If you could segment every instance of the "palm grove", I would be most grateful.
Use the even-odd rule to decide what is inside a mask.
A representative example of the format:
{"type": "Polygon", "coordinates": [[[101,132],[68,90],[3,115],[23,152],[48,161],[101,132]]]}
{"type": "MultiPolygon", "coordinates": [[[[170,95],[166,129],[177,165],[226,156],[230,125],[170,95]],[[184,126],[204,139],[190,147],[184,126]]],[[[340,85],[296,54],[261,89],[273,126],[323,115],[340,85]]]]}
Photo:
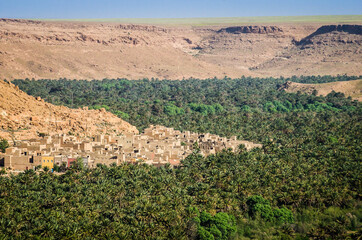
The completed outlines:
{"type": "Polygon", "coordinates": [[[173,169],[168,165],[158,168],[142,164],[105,167],[101,165],[94,169],[82,169],[81,164],[76,165],[61,175],[45,172],[36,173],[31,170],[15,176],[2,176],[0,183],[0,238],[32,238],[36,236],[44,238],[58,238],[185,239],[189,238],[204,239],[247,239],[252,238],[263,239],[355,239],[361,234],[361,134],[361,104],[334,91],[326,97],[279,91],[278,86],[288,80],[305,83],[316,83],[351,80],[358,77],[337,76],[315,76],[288,79],[280,78],[261,79],[257,78],[190,80],[177,81],[106,79],[101,81],[49,80],[17,80],[13,82],[29,94],[41,97],[52,103],[76,107],[105,108],[128,121],[142,130],[150,124],[159,124],[178,129],[218,134],[224,136],[235,135],[242,139],[263,143],[263,147],[247,152],[242,145],[236,153],[227,150],[204,158],[196,151],[184,160],[179,168],[173,169]]]}

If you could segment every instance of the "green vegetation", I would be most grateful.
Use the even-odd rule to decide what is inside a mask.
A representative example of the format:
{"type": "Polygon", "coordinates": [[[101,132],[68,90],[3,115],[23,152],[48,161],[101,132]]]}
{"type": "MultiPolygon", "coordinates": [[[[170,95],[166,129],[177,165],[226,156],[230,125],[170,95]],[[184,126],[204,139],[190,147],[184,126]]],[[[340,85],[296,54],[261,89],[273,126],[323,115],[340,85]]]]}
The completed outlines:
{"type": "Polygon", "coordinates": [[[132,81],[121,79],[95,81],[41,80],[37,81],[25,80],[18,80],[12,81],[30,95],[39,96],[49,102],[74,108],[89,106],[90,110],[104,108],[123,118],[137,127],[140,131],[152,124],[158,124],[182,130],[188,130],[196,132],[209,132],[228,137],[235,135],[243,139],[254,141],[264,141],[266,131],[274,139],[272,126],[280,122],[282,118],[286,118],[294,115],[306,115],[312,117],[314,113],[323,112],[335,112],[356,109],[357,103],[345,98],[343,94],[337,93],[332,93],[326,97],[303,94],[286,93],[276,89],[287,80],[304,83],[320,83],[349,80],[359,78],[343,76],[338,77],[320,76],[285,79],[281,78],[277,79],[273,78],[263,79],[256,78],[224,79],[212,79],[202,80],[194,79],[178,81],[161,80],[144,80],[132,81]],[[279,119],[275,122],[266,119],[279,119]]]}
{"type": "Polygon", "coordinates": [[[362,151],[361,124],[362,110],[361,103],[352,100],[339,93],[332,93],[325,97],[279,91],[278,86],[288,80],[298,82],[313,83],[351,80],[359,77],[316,77],[265,79],[254,78],[169,81],[148,80],[130,81],[124,79],[95,81],[44,80],[40,81],[18,80],[13,82],[33,96],[40,96],[48,101],[54,98],[54,103],[77,107],[106,105],[111,112],[119,111],[128,114],[130,122],[142,130],[150,124],[161,124],[183,130],[214,133],[224,136],[236,135],[240,138],[262,143],[263,147],[248,151],[241,145],[236,153],[226,150],[215,155],[204,157],[198,154],[196,145],[194,154],[187,157],[178,168],[173,169],[168,165],[158,168],[143,164],[135,165],[129,164],[107,167],[99,164],[96,169],[83,169],[81,162],[61,175],[45,172],[36,173],[31,170],[11,177],[0,176],[0,239],[15,238],[32,238],[107,239],[277,239],[356,239],[362,234],[361,181],[361,161],[362,151]]]}
{"type": "Polygon", "coordinates": [[[193,26],[212,25],[226,25],[245,24],[268,23],[284,23],[291,22],[295,23],[312,22],[326,22],[337,23],[360,22],[362,21],[362,15],[317,15],[315,16],[280,16],[258,17],[235,17],[213,18],[120,18],[98,19],[34,19],[32,20],[55,21],[67,21],[74,22],[72,21],[83,22],[108,22],[121,23],[144,24],[169,25],[189,25],[193,26]]]}
{"type": "Polygon", "coordinates": [[[190,103],[189,106],[191,110],[201,113],[201,114],[206,116],[207,115],[214,114],[218,113],[218,114],[222,113],[224,109],[219,103],[211,105],[201,104],[194,103],[190,103]]]}
{"type": "Polygon", "coordinates": [[[3,138],[0,137],[0,152],[5,153],[6,148],[10,147],[9,146],[9,144],[7,140],[3,138]]]}
{"type": "Polygon", "coordinates": [[[164,112],[167,116],[182,115],[185,113],[183,108],[178,107],[176,106],[172,103],[166,103],[164,107],[164,112]]]}
{"type": "Polygon", "coordinates": [[[293,223],[294,221],[293,214],[291,211],[284,207],[280,209],[278,208],[273,209],[270,204],[270,202],[266,200],[262,197],[258,195],[250,196],[247,200],[247,204],[249,208],[249,216],[250,216],[254,217],[259,216],[267,221],[275,221],[281,223],[293,223]]]}
{"type": "Polygon", "coordinates": [[[231,238],[234,234],[236,230],[236,222],[233,216],[223,212],[219,212],[213,216],[209,213],[203,211],[194,218],[197,225],[197,237],[202,240],[224,239],[226,240],[231,238]]]}

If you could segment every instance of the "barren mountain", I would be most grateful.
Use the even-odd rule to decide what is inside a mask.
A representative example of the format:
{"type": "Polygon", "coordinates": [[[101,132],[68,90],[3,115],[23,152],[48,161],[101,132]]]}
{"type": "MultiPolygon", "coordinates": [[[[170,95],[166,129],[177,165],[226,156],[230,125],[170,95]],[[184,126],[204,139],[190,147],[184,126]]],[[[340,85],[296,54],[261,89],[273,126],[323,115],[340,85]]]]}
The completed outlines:
{"type": "Polygon", "coordinates": [[[334,82],[319,84],[305,84],[292,82],[288,81],[280,87],[280,90],[284,90],[288,92],[293,92],[295,93],[299,91],[303,93],[312,94],[315,89],[318,95],[322,95],[325,96],[329,94],[329,93],[333,91],[337,92],[341,92],[345,94],[345,96],[350,96],[354,99],[359,100],[357,101],[362,101],[362,79],[359,80],[334,82]]]}
{"type": "Polygon", "coordinates": [[[111,133],[138,132],[138,130],[133,126],[112,114],[104,110],[70,109],[63,106],[55,106],[49,103],[44,102],[41,98],[35,98],[26,94],[13,84],[4,81],[0,81],[0,136],[9,139],[14,137],[17,139],[28,139],[36,136],[40,133],[51,135],[57,133],[70,133],[82,136],[86,135],[91,136],[101,133],[111,133]]]}
{"type": "Polygon", "coordinates": [[[95,79],[124,77],[129,79],[152,78],[179,79],[193,77],[203,78],[228,76],[232,77],[249,76],[280,76],[326,74],[341,74],[358,75],[362,74],[361,33],[361,25],[337,25],[323,26],[317,23],[260,25],[256,26],[211,26],[201,27],[181,26],[173,27],[108,23],[58,22],[47,22],[20,20],[0,19],[0,78],[12,79],[17,78],[48,78],[95,79]]]}

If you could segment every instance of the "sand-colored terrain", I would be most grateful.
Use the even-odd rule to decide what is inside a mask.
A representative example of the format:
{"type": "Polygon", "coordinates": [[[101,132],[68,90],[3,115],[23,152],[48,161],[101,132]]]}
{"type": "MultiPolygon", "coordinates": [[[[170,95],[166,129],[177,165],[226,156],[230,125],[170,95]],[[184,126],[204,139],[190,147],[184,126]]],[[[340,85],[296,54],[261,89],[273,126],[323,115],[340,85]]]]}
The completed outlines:
{"type": "Polygon", "coordinates": [[[120,134],[126,132],[133,132],[137,133],[138,131],[135,127],[103,109],[99,110],[76,109],[72,109],[62,106],[55,106],[39,98],[35,98],[18,89],[15,85],[0,80],[0,136],[8,139],[15,138],[18,140],[35,137],[40,133],[51,135],[58,133],[63,133],[84,136],[93,136],[100,133],[113,133],[120,134]]]}
{"type": "Polygon", "coordinates": [[[339,27],[324,27],[335,23],[282,23],[228,26],[194,26],[188,25],[168,26],[135,25],[129,24],[84,22],[53,22],[0,19],[0,78],[11,80],[17,78],[47,78],[56,79],[61,78],[84,79],[123,78],[133,79],[150,78],[171,79],[221,77],[259,76],[263,77],[272,76],[313,75],[336,74],[362,75],[362,58],[361,47],[362,41],[361,24],[353,23],[339,27]]]}
{"type": "Polygon", "coordinates": [[[362,101],[362,79],[359,80],[345,81],[325,83],[321,84],[306,84],[291,82],[289,81],[281,86],[280,90],[284,90],[288,92],[293,92],[295,93],[299,91],[303,93],[312,94],[315,89],[317,91],[317,95],[321,95],[326,96],[332,91],[344,93],[346,97],[347,96],[351,96],[354,100],[362,101]]]}

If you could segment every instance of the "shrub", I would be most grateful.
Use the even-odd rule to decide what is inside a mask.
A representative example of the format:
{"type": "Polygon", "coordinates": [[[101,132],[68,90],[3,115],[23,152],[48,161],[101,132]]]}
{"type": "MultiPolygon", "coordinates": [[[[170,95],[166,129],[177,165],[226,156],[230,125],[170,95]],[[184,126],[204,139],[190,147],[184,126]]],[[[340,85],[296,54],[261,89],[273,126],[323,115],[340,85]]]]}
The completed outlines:
{"type": "Polygon", "coordinates": [[[114,110],[113,113],[118,117],[122,119],[129,119],[129,114],[126,113],[118,110],[114,110]]]}
{"type": "Polygon", "coordinates": [[[180,108],[170,103],[168,103],[168,104],[164,106],[164,112],[169,116],[179,115],[183,115],[185,112],[183,108],[180,108]]]}
{"type": "Polygon", "coordinates": [[[251,108],[247,105],[243,105],[241,108],[241,111],[246,112],[251,112],[251,108]]]}
{"type": "Polygon", "coordinates": [[[194,218],[194,222],[198,225],[198,229],[197,234],[199,239],[207,240],[212,239],[221,239],[226,240],[233,236],[236,231],[236,222],[234,216],[228,214],[223,212],[218,213],[213,216],[209,213],[204,211],[199,214],[199,216],[194,218]]]}
{"type": "Polygon", "coordinates": [[[191,110],[197,112],[201,113],[201,114],[206,116],[207,115],[212,115],[218,113],[220,113],[224,111],[224,108],[219,103],[211,105],[201,104],[194,103],[190,103],[189,106],[191,110]]]}
{"type": "Polygon", "coordinates": [[[253,216],[257,215],[261,215],[259,216],[267,221],[271,221],[270,222],[274,220],[274,212],[271,206],[266,204],[258,204],[254,205],[252,210],[253,212],[253,216]]]}
{"type": "Polygon", "coordinates": [[[280,209],[278,208],[272,208],[269,201],[266,200],[262,197],[258,195],[250,196],[247,200],[247,204],[249,208],[249,214],[252,218],[253,217],[259,216],[265,220],[270,222],[274,221],[280,223],[293,223],[294,221],[293,213],[288,209],[284,207],[280,209]]]}
{"type": "Polygon", "coordinates": [[[290,210],[284,207],[280,209],[279,208],[275,208],[274,211],[273,211],[276,222],[281,223],[294,223],[294,219],[293,214],[290,210]]]}
{"type": "Polygon", "coordinates": [[[3,138],[0,138],[0,152],[4,153],[7,147],[8,149],[9,145],[9,144],[7,140],[3,138]]]}
{"type": "Polygon", "coordinates": [[[250,197],[247,200],[247,205],[249,206],[249,210],[254,208],[253,207],[257,204],[261,204],[270,205],[269,201],[265,200],[264,198],[259,195],[254,195],[250,197]]]}

